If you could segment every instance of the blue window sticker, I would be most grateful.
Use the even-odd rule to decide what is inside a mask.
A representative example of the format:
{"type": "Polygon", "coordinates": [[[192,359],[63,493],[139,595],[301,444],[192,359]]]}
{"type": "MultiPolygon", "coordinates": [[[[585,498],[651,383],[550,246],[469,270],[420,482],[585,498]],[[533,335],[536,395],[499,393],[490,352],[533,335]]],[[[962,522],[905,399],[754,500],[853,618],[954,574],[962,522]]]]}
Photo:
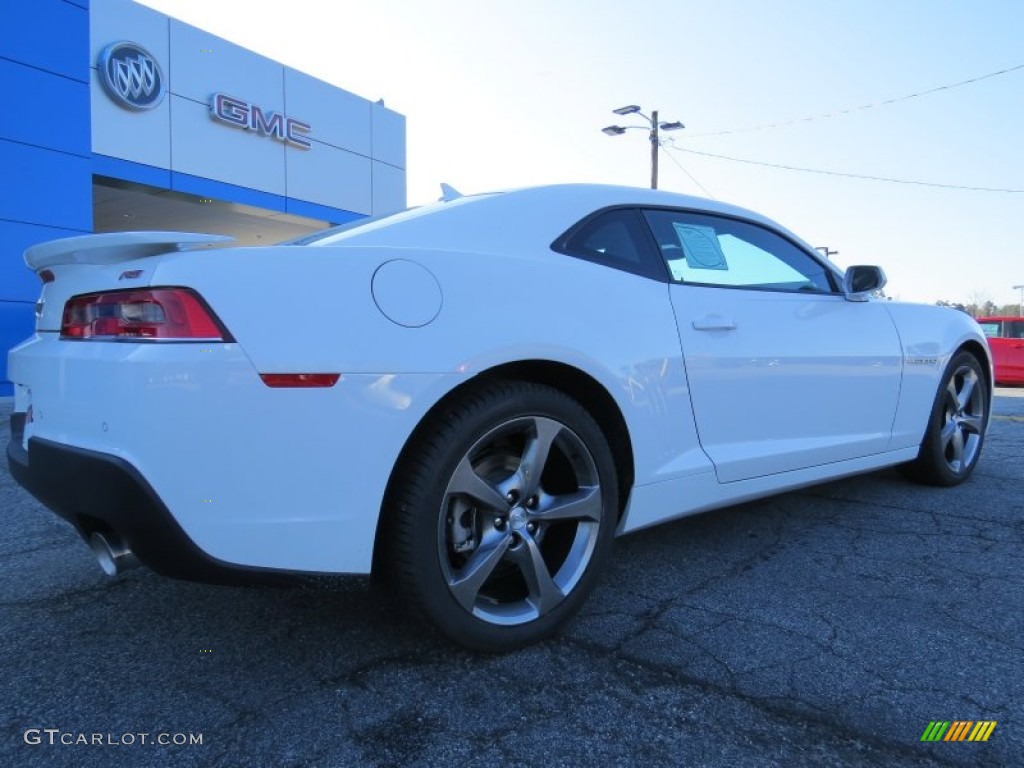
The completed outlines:
{"type": "Polygon", "coordinates": [[[716,232],[712,227],[673,222],[673,226],[682,246],[686,264],[690,269],[701,270],[729,270],[725,255],[719,243],[716,232]]]}

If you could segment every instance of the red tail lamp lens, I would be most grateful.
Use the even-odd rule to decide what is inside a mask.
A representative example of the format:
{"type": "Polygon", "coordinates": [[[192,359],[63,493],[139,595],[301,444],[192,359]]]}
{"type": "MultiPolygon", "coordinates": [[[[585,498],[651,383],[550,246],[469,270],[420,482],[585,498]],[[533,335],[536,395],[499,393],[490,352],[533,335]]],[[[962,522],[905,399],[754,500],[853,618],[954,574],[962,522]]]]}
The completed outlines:
{"type": "Polygon", "coordinates": [[[203,300],[193,290],[182,288],[152,289],[117,291],[76,296],[67,301],[64,308],[60,338],[73,339],[127,339],[206,340],[229,341],[229,336],[203,300]]]}

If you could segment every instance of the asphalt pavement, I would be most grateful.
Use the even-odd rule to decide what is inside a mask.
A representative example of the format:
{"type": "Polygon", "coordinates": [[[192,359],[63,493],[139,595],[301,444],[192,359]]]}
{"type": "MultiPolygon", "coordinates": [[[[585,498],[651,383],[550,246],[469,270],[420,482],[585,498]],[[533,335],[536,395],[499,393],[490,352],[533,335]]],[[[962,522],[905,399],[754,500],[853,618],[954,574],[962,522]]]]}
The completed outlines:
{"type": "MultiPolygon", "coordinates": [[[[994,418],[978,469],[969,483],[951,490],[909,485],[894,471],[879,472],[682,520],[619,539],[609,571],[580,616],[558,638],[504,657],[463,652],[404,616],[399,605],[358,578],[318,579],[294,588],[218,587],[170,581],[141,568],[110,580],[69,527],[42,508],[0,470],[0,655],[5,681],[0,706],[0,766],[561,766],[594,765],[753,766],[1024,766],[1024,389],[1000,389],[994,402],[994,418]],[[935,722],[996,722],[987,741],[921,741],[935,722]]],[[[10,400],[0,400],[0,445],[7,446],[10,400]]]]}

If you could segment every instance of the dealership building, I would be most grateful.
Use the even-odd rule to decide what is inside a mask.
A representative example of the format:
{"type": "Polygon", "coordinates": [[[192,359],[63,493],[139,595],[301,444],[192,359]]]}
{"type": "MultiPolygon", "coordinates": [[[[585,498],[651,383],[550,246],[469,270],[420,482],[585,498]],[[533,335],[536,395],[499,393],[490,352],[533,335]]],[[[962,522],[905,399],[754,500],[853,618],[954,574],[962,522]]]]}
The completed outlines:
{"type": "Polygon", "coordinates": [[[12,0],[3,4],[0,20],[0,265],[0,396],[12,394],[6,367],[6,351],[32,333],[40,281],[22,262],[25,248],[46,240],[92,233],[137,230],[173,230],[233,235],[240,244],[273,243],[335,224],[406,207],[405,117],[384,106],[343,90],[129,0],[12,0]]]}

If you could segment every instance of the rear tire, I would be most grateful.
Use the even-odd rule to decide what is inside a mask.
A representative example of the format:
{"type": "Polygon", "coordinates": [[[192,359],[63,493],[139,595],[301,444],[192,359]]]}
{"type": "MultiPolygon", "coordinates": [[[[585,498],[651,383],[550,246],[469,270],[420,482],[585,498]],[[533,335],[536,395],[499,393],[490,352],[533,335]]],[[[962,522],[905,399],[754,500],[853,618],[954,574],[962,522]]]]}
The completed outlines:
{"type": "Polygon", "coordinates": [[[930,415],[924,439],[917,459],[902,467],[904,474],[914,481],[937,486],[955,486],[967,480],[973,472],[979,459],[989,417],[989,400],[987,383],[980,364],[974,354],[962,350],[952,358],[941,381],[930,415]]]}
{"type": "Polygon", "coordinates": [[[454,641],[477,651],[503,652],[527,645],[549,636],[581,607],[608,559],[618,516],[617,478],[611,450],[597,423],[579,403],[554,388],[526,382],[495,382],[470,392],[432,417],[403,458],[385,500],[385,531],[394,586],[416,609],[454,641]]]}

